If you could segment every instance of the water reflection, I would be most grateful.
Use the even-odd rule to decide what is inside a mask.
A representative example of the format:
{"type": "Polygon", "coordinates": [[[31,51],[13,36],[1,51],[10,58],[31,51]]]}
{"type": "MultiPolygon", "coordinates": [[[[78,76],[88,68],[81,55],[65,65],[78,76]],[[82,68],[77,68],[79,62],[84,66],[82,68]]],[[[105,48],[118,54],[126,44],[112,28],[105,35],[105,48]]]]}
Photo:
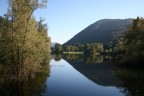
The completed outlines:
{"type": "Polygon", "coordinates": [[[67,54],[66,53],[64,59],[70,64],[77,70],[87,77],[88,78],[97,84],[104,86],[115,86],[116,84],[115,80],[114,79],[114,74],[112,69],[112,65],[111,65],[107,62],[103,61],[108,59],[104,58],[104,56],[100,55],[95,55],[88,57],[83,56],[79,55],[78,54],[74,56],[74,54],[70,54],[69,53],[68,58],[65,58],[67,54]],[[70,59],[69,58],[69,57],[75,57],[70,59]],[[81,56],[81,60],[80,58],[81,56]]]}
{"type": "Polygon", "coordinates": [[[110,56],[96,55],[85,56],[82,54],[62,54],[62,57],[66,60],[80,61],[82,61],[88,64],[92,64],[103,63],[104,59],[107,59],[108,60],[110,56]]]}
{"type": "Polygon", "coordinates": [[[118,85],[117,85],[121,91],[122,92],[126,95],[124,96],[144,96],[144,85],[143,87],[144,79],[144,72],[143,70],[131,69],[120,68],[116,68],[115,71],[115,72],[117,79],[118,85]]]}
{"type": "MultiPolygon", "coordinates": [[[[104,85],[103,81],[100,81],[103,83],[99,83],[98,81],[98,85],[95,81],[95,83],[91,80],[87,78],[85,74],[81,74],[82,72],[82,70],[80,74],[80,70],[76,70],[71,63],[68,62],[62,59],[58,62],[54,60],[51,60],[50,67],[51,65],[51,75],[49,79],[47,81],[48,88],[44,96],[123,96],[123,93],[120,92],[119,89],[114,86],[104,85]],[[58,67],[60,66],[65,66],[63,67],[58,67]]],[[[69,61],[76,62],[80,62],[78,61],[71,60],[69,61]]],[[[86,64],[89,65],[98,65],[96,64],[86,64]]],[[[86,73],[90,75],[92,73],[86,73]]],[[[107,80],[108,80],[108,78],[104,78],[107,80]]],[[[77,65],[77,63],[74,64],[77,65]]],[[[87,71],[90,72],[89,70],[87,71]]],[[[80,65],[79,67],[81,67],[80,65]]],[[[86,68],[88,69],[90,68],[86,68]]],[[[97,77],[96,75],[95,77],[97,77]]]]}
{"type": "Polygon", "coordinates": [[[75,55],[74,57],[74,54],[65,54],[64,59],[70,64],[77,70],[87,77],[88,78],[97,84],[104,86],[114,86],[118,88],[119,88],[120,92],[121,92],[125,95],[122,96],[143,96],[144,94],[144,85],[143,87],[144,79],[144,71],[142,70],[137,69],[120,68],[112,66],[111,61],[110,62],[111,58],[110,56],[104,56],[98,55],[86,57],[87,56],[75,55]]]}
{"type": "Polygon", "coordinates": [[[26,64],[20,67],[19,65],[0,64],[0,96],[143,96],[144,94],[144,88],[143,84],[144,80],[144,72],[139,70],[130,69],[118,68],[114,67],[111,63],[111,57],[109,56],[104,56],[98,55],[86,57],[81,54],[60,54],[56,55],[53,55],[54,60],[51,60],[50,66],[49,64],[33,65],[26,64]],[[51,74],[50,72],[51,69],[51,74]]]}
{"type": "Polygon", "coordinates": [[[21,66],[17,64],[12,65],[6,64],[0,64],[0,96],[39,96],[45,93],[46,86],[45,83],[49,75],[50,71],[48,64],[34,65],[36,64],[30,65],[31,64],[26,64],[22,66],[21,66]]]}
{"type": "Polygon", "coordinates": [[[84,61],[89,64],[104,63],[103,62],[103,56],[101,55],[92,55],[94,56],[86,57],[85,57],[84,61]]]}
{"type": "Polygon", "coordinates": [[[62,59],[62,55],[60,54],[54,54],[52,55],[55,61],[60,61],[62,59]]]}
{"type": "Polygon", "coordinates": [[[70,60],[79,61],[83,60],[84,56],[83,54],[62,54],[62,57],[66,60],[70,60]]]}

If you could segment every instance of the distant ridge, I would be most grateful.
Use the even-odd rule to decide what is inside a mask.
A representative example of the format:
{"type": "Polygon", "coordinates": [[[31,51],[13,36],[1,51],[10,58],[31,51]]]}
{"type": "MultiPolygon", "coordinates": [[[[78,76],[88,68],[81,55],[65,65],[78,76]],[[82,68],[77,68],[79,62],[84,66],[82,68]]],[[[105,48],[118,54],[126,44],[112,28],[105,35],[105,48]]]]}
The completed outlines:
{"type": "Polygon", "coordinates": [[[133,19],[104,19],[100,20],[90,25],[86,28],[77,34],[72,38],[62,45],[69,45],[79,43],[83,44],[88,43],[93,43],[97,42],[102,43],[105,45],[109,45],[111,42],[115,43],[115,42],[127,29],[127,27],[131,25],[133,21],[133,19]]]}

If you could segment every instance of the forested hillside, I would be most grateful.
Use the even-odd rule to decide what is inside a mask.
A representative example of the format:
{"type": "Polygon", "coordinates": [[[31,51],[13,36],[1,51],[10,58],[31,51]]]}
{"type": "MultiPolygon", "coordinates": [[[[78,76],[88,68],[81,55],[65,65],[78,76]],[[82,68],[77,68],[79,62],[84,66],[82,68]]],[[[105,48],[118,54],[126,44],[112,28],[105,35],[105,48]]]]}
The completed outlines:
{"type": "Polygon", "coordinates": [[[126,28],[132,24],[132,19],[102,19],[104,20],[100,20],[92,24],[77,34],[75,36],[65,43],[63,44],[65,45],[69,45],[77,43],[83,43],[81,44],[90,43],[95,43],[95,42],[99,43],[103,43],[104,45],[108,45],[112,43],[116,43],[114,42],[128,29],[126,28]]]}

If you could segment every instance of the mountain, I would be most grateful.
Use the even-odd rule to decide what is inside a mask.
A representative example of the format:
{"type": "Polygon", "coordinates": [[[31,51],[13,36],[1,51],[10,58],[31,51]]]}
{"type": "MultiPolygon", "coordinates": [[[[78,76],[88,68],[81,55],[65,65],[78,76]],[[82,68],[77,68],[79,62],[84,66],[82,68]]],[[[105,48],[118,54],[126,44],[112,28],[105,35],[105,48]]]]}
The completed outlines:
{"type": "Polygon", "coordinates": [[[95,43],[95,42],[99,43],[103,43],[104,45],[108,45],[112,42],[114,43],[119,37],[120,36],[126,31],[128,26],[132,24],[133,20],[134,19],[103,19],[101,20],[100,20],[90,25],[86,28],[77,34],[75,36],[65,43],[62,45],[69,45],[78,43],[82,44],[89,43],[95,43]]]}

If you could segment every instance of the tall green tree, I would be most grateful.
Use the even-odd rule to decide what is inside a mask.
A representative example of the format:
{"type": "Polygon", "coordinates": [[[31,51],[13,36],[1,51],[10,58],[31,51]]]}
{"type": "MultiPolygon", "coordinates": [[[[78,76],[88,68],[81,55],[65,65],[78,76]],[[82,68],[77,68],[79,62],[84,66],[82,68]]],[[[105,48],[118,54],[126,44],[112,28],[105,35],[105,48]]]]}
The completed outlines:
{"type": "Polygon", "coordinates": [[[48,37],[48,30],[46,24],[43,24],[43,20],[41,19],[38,23],[35,19],[33,13],[36,9],[46,7],[46,4],[47,0],[9,0],[9,9],[3,20],[3,22],[0,22],[0,24],[4,27],[0,28],[0,54],[1,52],[0,59],[0,63],[12,65],[15,65],[15,67],[18,67],[19,71],[17,71],[20,76],[24,75],[26,71],[27,70],[32,71],[29,73],[34,73],[39,70],[40,66],[44,63],[48,63],[48,61],[50,50],[50,37],[48,37]]]}
{"type": "Polygon", "coordinates": [[[62,51],[62,45],[58,43],[56,43],[54,47],[54,53],[61,53],[62,51]]]}
{"type": "Polygon", "coordinates": [[[142,63],[144,59],[144,37],[143,39],[144,35],[144,19],[142,18],[137,17],[137,18],[133,20],[133,22],[132,26],[129,27],[127,31],[124,35],[124,37],[120,40],[119,41],[117,44],[116,48],[115,48],[117,52],[118,55],[117,56],[120,60],[119,59],[120,63],[131,64],[131,65],[138,64],[142,64],[142,63]]]}

